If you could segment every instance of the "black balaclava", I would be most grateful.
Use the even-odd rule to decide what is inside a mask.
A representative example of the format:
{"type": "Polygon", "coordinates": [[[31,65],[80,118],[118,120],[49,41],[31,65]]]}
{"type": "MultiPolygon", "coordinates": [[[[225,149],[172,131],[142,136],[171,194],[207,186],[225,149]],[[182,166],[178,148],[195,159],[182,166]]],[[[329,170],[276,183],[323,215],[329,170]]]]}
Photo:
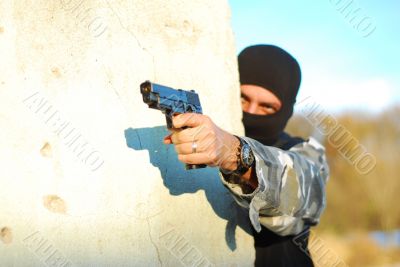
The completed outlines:
{"type": "Polygon", "coordinates": [[[243,111],[243,122],[245,130],[245,135],[266,145],[271,145],[275,144],[286,125],[293,112],[293,107],[300,84],[301,78],[301,73],[299,64],[291,55],[279,47],[271,45],[256,45],[245,48],[238,56],[240,79],[241,84],[255,85],[260,86],[270,91],[279,98],[282,103],[281,109],[277,112],[271,115],[254,115],[243,111]]]}

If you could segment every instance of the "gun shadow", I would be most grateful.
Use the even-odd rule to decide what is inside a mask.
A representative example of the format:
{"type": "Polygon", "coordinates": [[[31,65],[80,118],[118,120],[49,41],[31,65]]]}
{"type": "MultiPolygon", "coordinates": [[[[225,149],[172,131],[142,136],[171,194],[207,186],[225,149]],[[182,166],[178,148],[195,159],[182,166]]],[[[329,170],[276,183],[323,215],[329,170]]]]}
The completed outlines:
{"type": "Polygon", "coordinates": [[[189,193],[194,193],[200,190],[204,190],[207,199],[216,215],[227,221],[225,232],[225,238],[227,245],[232,252],[236,249],[235,231],[238,226],[251,235],[251,231],[248,219],[248,212],[235,203],[232,197],[228,191],[222,184],[219,177],[217,168],[206,168],[187,171],[184,168],[184,164],[179,161],[173,145],[165,145],[162,141],[164,136],[169,134],[165,126],[158,126],[149,128],[129,128],[125,130],[125,135],[127,146],[136,150],[148,150],[151,164],[159,169],[162,177],[164,186],[168,189],[170,194],[174,196],[189,193]]]}

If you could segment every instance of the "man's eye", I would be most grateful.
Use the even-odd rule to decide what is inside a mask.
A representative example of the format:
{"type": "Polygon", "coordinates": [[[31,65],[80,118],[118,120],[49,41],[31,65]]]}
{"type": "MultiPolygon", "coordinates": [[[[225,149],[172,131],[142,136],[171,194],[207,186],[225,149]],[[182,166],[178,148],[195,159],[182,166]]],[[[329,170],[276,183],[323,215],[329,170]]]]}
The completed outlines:
{"type": "Polygon", "coordinates": [[[263,105],[261,106],[264,113],[267,114],[273,114],[277,111],[276,110],[273,106],[269,105],[263,105]]]}

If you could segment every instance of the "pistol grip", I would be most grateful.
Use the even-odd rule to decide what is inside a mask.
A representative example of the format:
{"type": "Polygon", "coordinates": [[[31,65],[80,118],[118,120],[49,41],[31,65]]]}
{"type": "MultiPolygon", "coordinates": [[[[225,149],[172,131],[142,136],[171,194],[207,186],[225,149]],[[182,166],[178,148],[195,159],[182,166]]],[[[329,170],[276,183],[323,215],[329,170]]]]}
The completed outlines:
{"type": "Polygon", "coordinates": [[[172,129],[173,128],[172,117],[168,114],[164,115],[166,116],[166,121],[167,127],[168,129],[172,129]]]}
{"type": "Polygon", "coordinates": [[[205,168],[208,166],[205,164],[185,164],[185,170],[189,170],[196,169],[205,168]]]}
{"type": "MultiPolygon", "coordinates": [[[[205,168],[208,166],[205,164],[185,164],[185,170],[189,170],[196,169],[205,168]]],[[[166,113],[166,118],[167,128],[169,129],[173,129],[172,116],[173,116],[172,113],[168,113],[167,115],[166,113]]],[[[181,129],[185,129],[190,127],[184,127],[181,129]]]]}

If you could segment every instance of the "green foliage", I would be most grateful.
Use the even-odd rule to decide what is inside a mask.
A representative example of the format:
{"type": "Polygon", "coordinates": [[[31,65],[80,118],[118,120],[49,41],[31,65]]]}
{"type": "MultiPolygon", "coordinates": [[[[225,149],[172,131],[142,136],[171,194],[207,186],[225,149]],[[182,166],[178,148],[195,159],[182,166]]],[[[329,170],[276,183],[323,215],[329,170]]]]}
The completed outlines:
{"type": "Polygon", "coordinates": [[[286,129],[292,135],[305,137],[316,135],[325,146],[330,169],[330,179],[327,186],[327,207],[322,217],[319,229],[337,232],[346,232],[354,230],[387,230],[400,228],[400,107],[393,107],[377,115],[348,112],[334,117],[337,121],[337,125],[343,126],[353,137],[352,141],[340,146],[329,138],[332,133],[328,134],[319,132],[315,123],[311,123],[309,119],[299,116],[292,118],[286,129]],[[364,153],[370,153],[376,160],[376,164],[371,171],[365,174],[359,172],[357,166],[357,149],[364,149],[364,153]]]}

